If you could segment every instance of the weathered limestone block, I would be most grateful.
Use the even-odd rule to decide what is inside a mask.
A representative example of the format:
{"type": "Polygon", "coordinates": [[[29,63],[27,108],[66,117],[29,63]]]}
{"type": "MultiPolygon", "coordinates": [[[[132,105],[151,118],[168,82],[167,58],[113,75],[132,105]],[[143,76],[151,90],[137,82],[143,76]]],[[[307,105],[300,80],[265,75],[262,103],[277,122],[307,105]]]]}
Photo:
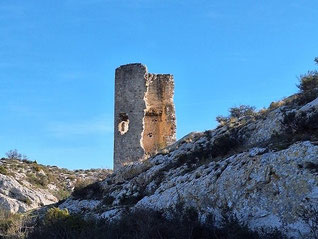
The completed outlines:
{"type": "Polygon", "coordinates": [[[135,63],[122,66],[116,69],[115,78],[115,102],[114,159],[114,169],[116,170],[125,165],[137,161],[146,159],[161,149],[175,142],[176,140],[176,126],[175,109],[173,101],[174,91],[174,83],[173,76],[169,74],[149,74],[146,66],[139,63],[135,63]]]}

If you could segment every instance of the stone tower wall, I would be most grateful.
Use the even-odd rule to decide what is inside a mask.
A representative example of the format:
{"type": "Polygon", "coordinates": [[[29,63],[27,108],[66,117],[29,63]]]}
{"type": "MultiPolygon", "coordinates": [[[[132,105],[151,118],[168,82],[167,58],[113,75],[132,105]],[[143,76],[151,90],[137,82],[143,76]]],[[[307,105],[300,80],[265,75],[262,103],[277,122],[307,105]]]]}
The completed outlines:
{"type": "Polygon", "coordinates": [[[143,123],[144,111],[146,107],[144,100],[144,96],[146,92],[146,85],[147,67],[141,64],[131,64],[122,66],[116,69],[115,78],[115,107],[114,130],[114,169],[116,170],[123,165],[133,161],[144,156],[144,151],[141,145],[141,140],[143,129],[143,123]]]}
{"type": "Polygon", "coordinates": [[[114,131],[114,169],[116,170],[129,163],[145,159],[159,150],[175,142],[176,138],[175,110],[173,101],[174,91],[174,85],[173,76],[168,74],[148,74],[146,66],[138,63],[121,66],[116,69],[115,78],[115,108],[114,131]]]}

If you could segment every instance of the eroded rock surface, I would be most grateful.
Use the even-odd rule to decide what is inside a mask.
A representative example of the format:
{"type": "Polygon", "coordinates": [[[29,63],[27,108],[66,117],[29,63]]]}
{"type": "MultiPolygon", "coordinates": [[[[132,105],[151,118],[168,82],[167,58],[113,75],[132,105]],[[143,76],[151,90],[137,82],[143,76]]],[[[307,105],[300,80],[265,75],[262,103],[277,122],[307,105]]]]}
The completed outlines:
{"type": "Polygon", "coordinates": [[[1,209],[14,213],[18,212],[21,213],[25,212],[28,210],[50,204],[55,203],[59,200],[54,196],[47,190],[42,189],[38,188],[36,190],[22,185],[16,180],[12,176],[8,176],[0,174],[0,205],[1,209]]]}
{"type": "Polygon", "coordinates": [[[102,182],[86,188],[80,196],[74,195],[61,204],[60,208],[67,208],[72,212],[90,214],[99,217],[111,219],[118,218],[123,210],[138,208],[150,208],[164,211],[169,208],[175,208],[179,203],[197,209],[203,219],[206,214],[213,214],[217,221],[222,219],[222,215],[226,212],[236,217],[251,228],[257,230],[261,228],[267,229],[276,228],[290,236],[310,238],[310,228],[302,213],[309,212],[318,204],[318,108],[317,99],[304,106],[282,106],[261,116],[241,119],[230,125],[221,126],[214,130],[198,133],[192,133],[165,149],[159,154],[142,163],[136,163],[123,168],[111,175],[102,182]]]}
{"type": "Polygon", "coordinates": [[[9,159],[0,159],[0,209],[13,213],[22,213],[32,209],[55,203],[62,199],[68,197],[75,187],[80,187],[103,179],[113,171],[109,170],[98,169],[92,170],[77,170],[73,171],[52,166],[46,166],[38,164],[34,162],[9,159]]]}

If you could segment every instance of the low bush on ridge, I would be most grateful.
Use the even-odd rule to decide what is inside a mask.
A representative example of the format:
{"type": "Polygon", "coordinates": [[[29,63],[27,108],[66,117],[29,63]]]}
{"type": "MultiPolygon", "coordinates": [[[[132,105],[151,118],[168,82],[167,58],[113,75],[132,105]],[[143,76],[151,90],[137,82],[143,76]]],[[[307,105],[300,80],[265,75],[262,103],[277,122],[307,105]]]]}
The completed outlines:
{"type": "Polygon", "coordinates": [[[257,113],[254,106],[244,105],[242,105],[238,107],[233,107],[229,109],[230,116],[217,116],[216,118],[217,122],[221,125],[223,125],[227,124],[232,121],[236,121],[241,118],[248,117],[252,117],[256,116],[257,113]]]}
{"type": "MultiPolygon", "coordinates": [[[[243,118],[254,118],[260,117],[268,112],[276,109],[284,105],[296,105],[301,106],[306,104],[312,101],[318,97],[318,73],[318,70],[308,71],[305,75],[300,75],[299,80],[299,84],[296,85],[299,89],[299,93],[296,94],[282,100],[275,102],[271,103],[268,109],[265,108],[258,111],[257,112],[255,106],[243,105],[237,107],[233,107],[229,109],[229,116],[223,116],[221,115],[216,117],[216,120],[219,124],[219,126],[230,125],[234,123],[243,118]]],[[[318,56],[314,60],[318,66],[318,56]]]]}
{"type": "MultiPolygon", "coordinates": [[[[316,71],[310,71],[306,74],[305,75],[301,75],[299,79],[300,82],[297,86],[303,94],[304,93],[309,92],[313,90],[318,88],[318,71],[314,70],[316,71]]],[[[318,64],[318,57],[316,57],[314,61],[318,64]]]]}

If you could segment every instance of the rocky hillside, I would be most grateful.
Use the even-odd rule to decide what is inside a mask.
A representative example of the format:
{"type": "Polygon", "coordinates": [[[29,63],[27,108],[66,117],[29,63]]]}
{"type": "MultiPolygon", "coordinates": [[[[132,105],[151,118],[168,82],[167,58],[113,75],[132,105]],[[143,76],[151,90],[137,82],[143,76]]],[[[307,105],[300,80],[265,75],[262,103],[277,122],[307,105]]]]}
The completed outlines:
{"type": "Polygon", "coordinates": [[[19,212],[25,212],[28,210],[57,202],[68,197],[75,188],[79,189],[86,186],[91,183],[105,179],[111,172],[111,170],[98,169],[84,170],[77,170],[73,171],[59,168],[55,166],[44,166],[28,160],[19,160],[2,158],[0,161],[0,209],[14,213],[19,212]]]}
{"type": "Polygon", "coordinates": [[[105,170],[70,171],[53,167],[47,167],[28,161],[1,159],[0,164],[0,208],[13,212],[22,212],[66,198],[54,205],[59,207],[45,207],[30,214],[7,214],[0,210],[0,236],[19,233],[23,235],[17,238],[56,238],[105,238],[106,233],[108,238],[202,238],[195,233],[207,232],[203,238],[262,238],[267,235],[271,238],[318,238],[318,71],[312,71],[302,77],[299,85],[300,93],[293,95],[278,102],[274,102],[267,108],[256,112],[253,107],[245,106],[230,109],[230,116],[216,118],[219,123],[218,128],[208,131],[191,133],[172,145],[146,160],[128,165],[113,173],[105,170]],[[247,230],[249,236],[232,234],[233,228],[247,230]],[[19,218],[20,222],[15,230],[11,230],[15,217],[19,218]],[[24,218],[30,219],[29,223],[24,223],[24,218]],[[223,229],[221,235],[216,229],[223,229]]]}
{"type": "Polygon", "coordinates": [[[318,98],[302,94],[296,94],[282,101],[274,103],[268,109],[238,118],[233,117],[225,118],[216,129],[200,133],[191,133],[171,146],[146,161],[130,165],[111,175],[104,180],[77,191],[69,198],[58,206],[62,208],[66,208],[72,213],[79,213],[86,216],[90,214],[96,217],[110,219],[119,218],[124,211],[140,208],[149,208],[162,211],[177,210],[179,204],[197,210],[202,221],[208,215],[212,214],[217,222],[221,222],[224,215],[235,216],[240,222],[247,224],[249,228],[256,230],[262,228],[266,230],[277,228],[288,235],[297,237],[310,235],[316,213],[318,198],[318,98]]]}

